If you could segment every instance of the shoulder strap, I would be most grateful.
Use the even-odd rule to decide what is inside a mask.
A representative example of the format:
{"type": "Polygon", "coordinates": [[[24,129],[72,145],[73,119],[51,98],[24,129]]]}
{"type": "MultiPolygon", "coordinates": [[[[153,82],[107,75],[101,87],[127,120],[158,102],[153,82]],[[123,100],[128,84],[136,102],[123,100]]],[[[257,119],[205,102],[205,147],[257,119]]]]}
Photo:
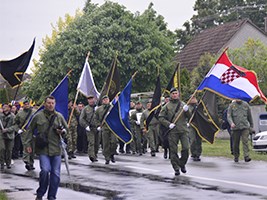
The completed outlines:
{"type": "Polygon", "coordinates": [[[175,117],[175,115],[178,111],[180,107],[181,103],[181,101],[179,101],[173,115],[170,121],[171,122],[172,122],[174,117],[175,117]]]}
{"type": "Polygon", "coordinates": [[[30,116],[32,112],[32,108],[31,110],[27,115],[25,119],[22,124],[22,127],[20,128],[22,128],[30,116]]]}

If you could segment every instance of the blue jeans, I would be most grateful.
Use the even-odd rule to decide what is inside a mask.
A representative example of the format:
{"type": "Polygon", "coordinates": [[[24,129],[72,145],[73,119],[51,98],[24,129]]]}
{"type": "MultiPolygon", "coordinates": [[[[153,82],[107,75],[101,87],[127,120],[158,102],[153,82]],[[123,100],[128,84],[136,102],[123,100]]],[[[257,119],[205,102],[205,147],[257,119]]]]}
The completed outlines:
{"type": "Polygon", "coordinates": [[[49,184],[48,196],[48,200],[50,198],[56,198],[57,191],[60,183],[60,174],[61,160],[61,156],[56,156],[40,155],[39,158],[40,166],[41,170],[39,176],[39,187],[37,190],[37,197],[43,197],[47,190],[49,184]]]}

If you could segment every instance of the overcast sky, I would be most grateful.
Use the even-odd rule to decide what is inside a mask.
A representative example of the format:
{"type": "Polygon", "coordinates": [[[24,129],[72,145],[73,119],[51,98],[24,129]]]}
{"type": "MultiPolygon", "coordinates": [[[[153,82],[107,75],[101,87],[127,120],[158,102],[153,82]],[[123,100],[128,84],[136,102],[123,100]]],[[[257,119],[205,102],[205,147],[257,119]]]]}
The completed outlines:
{"type": "MultiPolygon", "coordinates": [[[[76,10],[78,9],[82,10],[86,1],[87,0],[0,0],[0,60],[6,60],[13,59],[29,49],[32,43],[34,37],[36,37],[36,44],[33,56],[33,58],[38,59],[38,52],[42,42],[42,40],[46,35],[51,36],[51,24],[55,25],[59,17],[64,17],[66,13],[67,13],[73,16],[76,10]]],[[[142,13],[148,6],[151,1],[154,5],[153,7],[157,12],[157,13],[163,16],[168,24],[168,28],[172,30],[182,27],[183,23],[191,18],[194,13],[193,8],[195,0],[112,0],[113,2],[117,2],[125,6],[129,10],[134,13],[138,11],[142,13]]],[[[105,0],[92,0],[93,3],[103,4],[105,0]]]]}

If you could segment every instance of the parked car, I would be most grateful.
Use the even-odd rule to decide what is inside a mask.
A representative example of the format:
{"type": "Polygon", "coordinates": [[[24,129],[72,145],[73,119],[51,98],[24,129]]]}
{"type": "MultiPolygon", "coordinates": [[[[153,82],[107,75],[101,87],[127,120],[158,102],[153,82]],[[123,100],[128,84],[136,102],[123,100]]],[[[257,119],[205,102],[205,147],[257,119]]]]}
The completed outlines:
{"type": "Polygon", "coordinates": [[[267,152],[267,131],[262,131],[264,132],[257,133],[254,137],[252,142],[253,148],[254,151],[263,152],[267,152]]]}

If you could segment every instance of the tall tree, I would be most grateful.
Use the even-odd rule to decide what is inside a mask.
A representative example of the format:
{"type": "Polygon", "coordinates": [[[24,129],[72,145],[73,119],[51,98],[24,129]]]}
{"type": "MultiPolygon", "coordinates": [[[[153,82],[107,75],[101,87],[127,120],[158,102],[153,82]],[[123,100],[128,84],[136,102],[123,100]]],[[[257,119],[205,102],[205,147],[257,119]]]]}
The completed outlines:
{"type": "Polygon", "coordinates": [[[238,20],[247,18],[249,19],[260,28],[264,31],[264,17],[266,17],[267,9],[266,0],[196,0],[194,7],[196,14],[192,16],[191,20],[184,23],[182,29],[176,30],[177,42],[177,49],[179,50],[183,48],[191,39],[194,35],[202,30],[216,26],[224,23],[238,20]]]}
{"type": "Polygon", "coordinates": [[[142,14],[138,13],[133,14],[124,7],[116,3],[107,1],[101,6],[92,3],[88,0],[81,16],[78,16],[59,33],[53,42],[45,47],[38,63],[38,70],[36,70],[31,84],[27,89],[27,93],[35,99],[39,99],[50,92],[56,84],[70,68],[73,70],[70,79],[70,96],[74,97],[77,84],[82,70],[84,59],[88,51],[90,51],[90,63],[97,89],[102,88],[106,76],[111,66],[114,53],[118,51],[118,66],[122,79],[121,81],[123,86],[129,79],[131,74],[135,71],[140,71],[137,76],[133,85],[133,91],[143,91],[152,90],[154,86],[153,83],[156,79],[157,66],[161,66],[162,78],[163,82],[167,82],[167,78],[171,76],[170,64],[174,55],[174,51],[173,47],[175,42],[173,33],[168,30],[163,17],[157,14],[152,3],[142,14]]]}

